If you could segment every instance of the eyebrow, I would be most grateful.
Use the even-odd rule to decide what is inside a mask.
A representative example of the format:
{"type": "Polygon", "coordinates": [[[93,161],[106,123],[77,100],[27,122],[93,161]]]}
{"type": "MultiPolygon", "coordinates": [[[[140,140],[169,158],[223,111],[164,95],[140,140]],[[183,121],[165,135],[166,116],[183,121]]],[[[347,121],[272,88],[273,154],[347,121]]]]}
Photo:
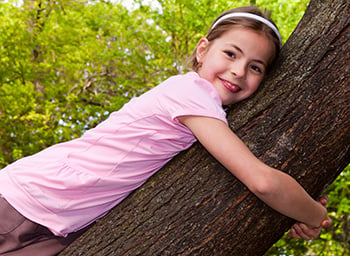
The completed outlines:
{"type": "MultiPolygon", "coordinates": [[[[238,51],[243,55],[244,55],[244,54],[243,50],[234,44],[230,44],[228,45],[234,48],[238,51]]],[[[262,64],[266,67],[267,67],[267,63],[264,62],[264,61],[257,59],[252,60],[254,61],[262,64]]]]}

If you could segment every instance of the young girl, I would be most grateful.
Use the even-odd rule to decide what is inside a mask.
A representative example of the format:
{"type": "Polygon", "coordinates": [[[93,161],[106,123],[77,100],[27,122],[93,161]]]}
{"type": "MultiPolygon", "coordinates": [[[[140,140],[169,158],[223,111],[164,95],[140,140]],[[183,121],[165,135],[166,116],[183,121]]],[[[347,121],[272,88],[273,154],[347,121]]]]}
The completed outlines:
{"type": "Polygon", "coordinates": [[[291,230],[291,236],[308,239],[318,236],[320,227],[331,225],[325,208],[326,198],[319,202],[314,201],[295,180],[286,174],[267,166],[257,159],[227,125],[226,116],[222,106],[239,102],[253,94],[278,55],[282,43],[278,30],[269,17],[253,7],[242,7],[225,12],[214,22],[206,37],[200,39],[191,58],[193,71],[183,75],[174,76],[137,98],[133,99],[120,110],[111,114],[109,118],[95,128],[88,131],[80,138],[52,146],[34,155],[19,160],[0,171],[0,255],[40,255],[55,255],[82,233],[87,226],[103,216],[109,210],[125,198],[132,191],[140,186],[176,154],[188,148],[197,140],[219,161],[240,180],[258,197],[274,209],[300,222],[291,230]]]}

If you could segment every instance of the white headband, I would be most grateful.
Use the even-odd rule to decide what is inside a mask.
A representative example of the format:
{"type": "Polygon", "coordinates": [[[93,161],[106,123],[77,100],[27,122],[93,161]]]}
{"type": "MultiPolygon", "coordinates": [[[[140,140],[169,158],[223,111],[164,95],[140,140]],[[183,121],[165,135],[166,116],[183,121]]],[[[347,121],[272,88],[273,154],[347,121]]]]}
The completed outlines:
{"type": "Polygon", "coordinates": [[[223,21],[224,20],[235,17],[241,17],[253,19],[261,22],[265,24],[274,31],[278,38],[280,43],[280,47],[282,44],[282,40],[279,32],[277,28],[269,21],[261,16],[250,13],[242,12],[237,12],[233,13],[230,13],[225,15],[220,18],[212,25],[211,29],[212,29],[217,26],[217,24],[223,21]]]}

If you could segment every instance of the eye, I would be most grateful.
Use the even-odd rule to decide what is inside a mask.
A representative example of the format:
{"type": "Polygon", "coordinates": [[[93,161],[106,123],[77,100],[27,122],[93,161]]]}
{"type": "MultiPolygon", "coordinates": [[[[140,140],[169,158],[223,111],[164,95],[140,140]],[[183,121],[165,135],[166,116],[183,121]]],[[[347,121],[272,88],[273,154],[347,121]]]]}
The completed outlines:
{"type": "Polygon", "coordinates": [[[264,70],[262,70],[264,69],[256,65],[252,65],[251,64],[250,69],[259,74],[262,74],[264,70]]]}
{"type": "Polygon", "coordinates": [[[232,51],[224,51],[225,54],[229,57],[235,59],[236,58],[236,54],[232,51]]]}

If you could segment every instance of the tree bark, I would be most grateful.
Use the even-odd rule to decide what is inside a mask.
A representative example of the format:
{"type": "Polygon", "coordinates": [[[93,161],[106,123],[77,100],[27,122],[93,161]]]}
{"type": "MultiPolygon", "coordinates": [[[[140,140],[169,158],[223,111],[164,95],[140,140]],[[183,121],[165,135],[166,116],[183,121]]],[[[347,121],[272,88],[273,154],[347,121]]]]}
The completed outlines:
{"type": "MultiPolygon", "coordinates": [[[[228,111],[228,120],[232,128],[258,157],[266,163],[292,175],[313,197],[317,198],[350,161],[350,110],[349,106],[350,92],[350,4],[348,0],[312,0],[302,20],[283,48],[279,62],[259,91],[250,99],[235,106],[228,111]]],[[[226,170],[197,143],[187,151],[180,154],[91,228],[79,239],[64,251],[61,255],[223,255],[262,255],[292,226],[292,220],[276,212],[257,199],[251,192],[226,170]]]]}

